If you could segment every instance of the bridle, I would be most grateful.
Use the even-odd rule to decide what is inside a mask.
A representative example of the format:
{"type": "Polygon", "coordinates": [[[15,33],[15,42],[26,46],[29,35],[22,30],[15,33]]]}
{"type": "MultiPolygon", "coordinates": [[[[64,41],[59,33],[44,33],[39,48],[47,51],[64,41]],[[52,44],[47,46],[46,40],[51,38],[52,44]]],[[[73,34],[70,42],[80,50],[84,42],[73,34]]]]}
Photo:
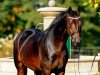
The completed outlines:
{"type": "MultiPolygon", "coordinates": [[[[72,29],[70,28],[73,21],[74,19],[77,23],[79,21],[76,21],[80,19],[80,17],[70,17],[68,14],[67,20],[69,23],[68,23],[68,27],[66,27],[72,29]],[[70,22],[68,20],[68,19],[72,19],[72,21],[70,22]]],[[[72,36],[77,33],[80,33],[78,27],[78,25],[75,25],[76,30],[69,36],[72,36]]],[[[78,39],[76,37],[75,42],[78,42],[78,39]]],[[[73,38],[72,41],[74,41],[73,38]]]]}
{"type": "MultiPolygon", "coordinates": [[[[80,17],[75,17],[77,18],[73,17],[70,17],[70,16],[66,18],[71,19],[73,20],[71,21],[80,19],[80,17]]],[[[76,31],[74,31],[71,35],[71,36],[75,34],[75,33],[79,33],[78,30],[78,26],[76,24],[76,31]]],[[[68,24],[68,28],[72,27],[71,26],[71,24],[72,23],[68,24]]]]}
{"type": "MultiPolygon", "coordinates": [[[[78,25],[76,25],[76,30],[69,36],[73,36],[75,33],[79,33],[78,25]]],[[[73,23],[73,20],[77,20],[81,18],[79,17],[70,17],[70,16],[66,18],[71,19],[72,19],[72,21],[73,23]]],[[[79,64],[79,57],[78,59],[78,69],[79,75],[80,75],[79,64]]],[[[78,54],[80,57],[80,44],[77,49],[79,50],[79,54],[78,54]]],[[[71,26],[71,22],[68,26],[69,29],[71,26]]],[[[76,43],[77,41],[77,37],[75,41],[76,43]]],[[[76,75],[76,73],[74,74],[76,75]]],[[[73,41],[73,40],[72,39],[72,41],[73,41]]],[[[74,62],[75,62],[75,61],[74,60],[74,62]]],[[[75,67],[75,66],[74,65],[74,67],[75,67]]]]}

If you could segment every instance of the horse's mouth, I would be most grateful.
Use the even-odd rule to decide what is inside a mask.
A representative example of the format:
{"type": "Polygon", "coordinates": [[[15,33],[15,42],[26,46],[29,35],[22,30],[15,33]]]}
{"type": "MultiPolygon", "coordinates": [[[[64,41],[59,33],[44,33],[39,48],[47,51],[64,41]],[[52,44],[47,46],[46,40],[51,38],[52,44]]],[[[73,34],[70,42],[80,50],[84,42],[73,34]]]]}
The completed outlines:
{"type": "Polygon", "coordinates": [[[81,43],[82,42],[72,42],[72,48],[75,48],[80,47],[81,43]]]}

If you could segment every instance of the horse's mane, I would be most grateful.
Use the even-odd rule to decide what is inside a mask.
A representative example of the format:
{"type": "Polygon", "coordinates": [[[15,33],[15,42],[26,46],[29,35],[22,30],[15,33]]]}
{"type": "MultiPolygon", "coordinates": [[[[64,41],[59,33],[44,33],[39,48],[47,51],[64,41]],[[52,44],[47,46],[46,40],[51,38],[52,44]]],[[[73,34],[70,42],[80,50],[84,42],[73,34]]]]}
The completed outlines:
{"type": "Polygon", "coordinates": [[[50,25],[48,29],[50,29],[62,21],[67,14],[67,10],[65,11],[64,11],[57,16],[50,25]]]}

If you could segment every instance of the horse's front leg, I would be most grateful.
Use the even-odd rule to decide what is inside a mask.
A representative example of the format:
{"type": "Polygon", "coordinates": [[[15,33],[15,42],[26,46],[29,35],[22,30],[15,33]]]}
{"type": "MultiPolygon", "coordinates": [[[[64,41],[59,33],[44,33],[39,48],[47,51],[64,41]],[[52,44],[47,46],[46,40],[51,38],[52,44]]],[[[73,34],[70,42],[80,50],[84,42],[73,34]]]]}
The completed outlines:
{"type": "Polygon", "coordinates": [[[65,68],[64,67],[60,69],[55,72],[56,75],[65,75],[65,68]]]}
{"type": "Polygon", "coordinates": [[[50,75],[51,74],[50,70],[46,69],[44,71],[43,69],[42,75],[50,75]]]}
{"type": "Polygon", "coordinates": [[[65,75],[65,72],[61,72],[56,75],[65,75]]]}
{"type": "Polygon", "coordinates": [[[22,64],[23,63],[18,63],[17,70],[17,75],[27,75],[27,67],[22,64]]]}
{"type": "Polygon", "coordinates": [[[50,65],[44,65],[42,71],[42,75],[50,75],[51,73],[50,65]]]}

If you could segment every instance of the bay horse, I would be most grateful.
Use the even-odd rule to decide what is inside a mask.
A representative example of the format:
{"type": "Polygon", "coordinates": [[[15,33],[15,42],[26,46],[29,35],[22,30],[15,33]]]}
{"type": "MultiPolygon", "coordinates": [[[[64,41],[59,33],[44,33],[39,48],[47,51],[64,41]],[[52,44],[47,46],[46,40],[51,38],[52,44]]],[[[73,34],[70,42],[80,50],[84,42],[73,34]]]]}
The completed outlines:
{"type": "Polygon", "coordinates": [[[73,44],[73,46],[78,46],[81,42],[81,28],[80,13],[79,9],[76,11],[71,9],[73,8],[69,7],[67,10],[58,15],[47,29],[43,31],[41,31],[37,29],[31,28],[33,29],[27,29],[23,31],[20,33],[19,34],[14,41],[14,62],[17,69],[17,75],[27,75],[27,68],[29,68],[34,71],[34,74],[37,75],[50,75],[51,73],[55,73],[57,75],[64,75],[65,71],[65,67],[69,57],[68,54],[68,52],[66,46],[66,41],[68,37],[68,36],[72,36],[71,37],[73,44]]]}

